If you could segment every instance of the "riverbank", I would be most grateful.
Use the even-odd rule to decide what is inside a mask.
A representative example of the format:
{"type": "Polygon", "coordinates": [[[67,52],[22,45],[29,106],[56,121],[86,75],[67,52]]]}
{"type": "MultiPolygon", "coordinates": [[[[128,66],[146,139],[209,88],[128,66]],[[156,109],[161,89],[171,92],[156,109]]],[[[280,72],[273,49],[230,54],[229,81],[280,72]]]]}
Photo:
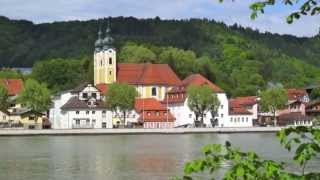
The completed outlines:
{"type": "Polygon", "coordinates": [[[259,132],[263,133],[268,132],[277,132],[281,130],[281,127],[252,127],[248,128],[185,128],[163,129],[57,129],[53,130],[49,129],[43,130],[36,130],[14,129],[0,129],[0,136],[22,136],[43,135],[104,135],[137,134],[186,134],[209,133],[250,133],[254,132],[259,133],[259,132]]]}

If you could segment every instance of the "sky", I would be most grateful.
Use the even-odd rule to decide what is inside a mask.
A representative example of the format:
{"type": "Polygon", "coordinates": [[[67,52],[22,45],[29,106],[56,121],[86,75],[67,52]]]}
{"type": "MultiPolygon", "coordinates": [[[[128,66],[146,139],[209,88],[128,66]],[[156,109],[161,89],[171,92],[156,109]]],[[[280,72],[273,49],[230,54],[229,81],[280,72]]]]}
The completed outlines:
{"type": "Polygon", "coordinates": [[[24,19],[32,21],[35,23],[40,23],[71,20],[84,20],[95,19],[112,16],[112,17],[121,16],[131,16],[139,18],[153,18],[158,16],[162,19],[175,19],[204,18],[213,19],[217,21],[221,21],[229,25],[236,23],[246,27],[257,29],[263,32],[268,31],[273,33],[286,34],[290,34],[298,36],[313,36],[319,32],[320,22],[320,15],[313,17],[305,17],[291,25],[286,24],[286,16],[291,12],[297,9],[297,6],[291,7],[285,6],[279,3],[271,8],[267,8],[264,15],[260,15],[257,20],[251,20],[249,5],[255,0],[224,0],[224,3],[219,3],[218,0],[0,0],[0,15],[8,17],[12,19],[24,19]]]}

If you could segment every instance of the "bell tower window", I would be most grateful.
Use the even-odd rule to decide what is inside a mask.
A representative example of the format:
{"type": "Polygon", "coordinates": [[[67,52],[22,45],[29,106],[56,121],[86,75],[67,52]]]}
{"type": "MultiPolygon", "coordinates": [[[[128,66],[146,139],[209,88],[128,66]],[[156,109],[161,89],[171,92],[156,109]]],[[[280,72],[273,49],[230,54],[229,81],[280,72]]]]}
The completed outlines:
{"type": "Polygon", "coordinates": [[[110,56],[109,61],[109,65],[112,65],[112,58],[110,56]]]}
{"type": "Polygon", "coordinates": [[[157,91],[156,87],[152,87],[152,96],[157,96],[157,91]]]}

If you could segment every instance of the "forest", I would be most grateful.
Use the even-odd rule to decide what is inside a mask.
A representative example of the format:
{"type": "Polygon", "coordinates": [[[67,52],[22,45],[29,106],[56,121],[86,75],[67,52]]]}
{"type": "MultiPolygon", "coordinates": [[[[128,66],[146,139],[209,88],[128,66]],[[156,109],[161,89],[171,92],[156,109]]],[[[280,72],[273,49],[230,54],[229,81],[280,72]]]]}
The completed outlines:
{"type": "MultiPolygon", "coordinates": [[[[112,35],[115,40],[114,46],[118,51],[118,62],[145,63],[166,63],[171,66],[181,79],[192,73],[200,73],[226,90],[229,96],[255,95],[269,85],[281,83],[284,87],[302,87],[312,84],[320,84],[320,34],[313,37],[297,37],[290,35],[283,35],[268,33],[264,33],[237,25],[228,26],[223,23],[207,19],[169,20],[162,20],[158,17],[151,19],[139,19],[131,17],[116,17],[111,19],[112,35]]],[[[69,89],[83,81],[92,81],[92,63],[94,48],[94,43],[97,38],[97,33],[100,24],[104,30],[108,19],[84,21],[74,21],[37,24],[23,20],[11,20],[5,17],[0,17],[0,67],[29,67],[34,66],[31,77],[39,81],[47,83],[48,87],[54,92],[69,89]]],[[[1,77],[9,73],[0,73],[1,77]]]]}

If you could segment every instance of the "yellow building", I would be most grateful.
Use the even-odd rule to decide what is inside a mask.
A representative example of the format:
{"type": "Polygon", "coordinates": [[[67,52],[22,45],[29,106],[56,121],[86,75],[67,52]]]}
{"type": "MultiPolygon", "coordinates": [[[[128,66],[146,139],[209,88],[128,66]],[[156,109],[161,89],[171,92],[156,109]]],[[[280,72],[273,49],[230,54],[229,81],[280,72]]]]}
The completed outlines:
{"type": "Polygon", "coordinates": [[[27,109],[17,109],[17,110],[11,113],[10,112],[9,119],[10,124],[21,124],[21,126],[27,129],[42,129],[43,120],[43,114],[27,109]]]}
{"type": "Polygon", "coordinates": [[[108,26],[106,33],[105,39],[102,39],[102,33],[99,29],[99,37],[95,44],[94,61],[94,83],[97,88],[103,92],[107,91],[107,85],[115,82],[124,83],[135,86],[138,93],[141,98],[154,98],[158,100],[163,100],[166,92],[170,90],[173,87],[179,85],[181,81],[167,64],[151,64],[147,63],[143,64],[118,64],[116,57],[116,50],[112,47],[113,39],[110,34],[111,32],[108,26]]]}

